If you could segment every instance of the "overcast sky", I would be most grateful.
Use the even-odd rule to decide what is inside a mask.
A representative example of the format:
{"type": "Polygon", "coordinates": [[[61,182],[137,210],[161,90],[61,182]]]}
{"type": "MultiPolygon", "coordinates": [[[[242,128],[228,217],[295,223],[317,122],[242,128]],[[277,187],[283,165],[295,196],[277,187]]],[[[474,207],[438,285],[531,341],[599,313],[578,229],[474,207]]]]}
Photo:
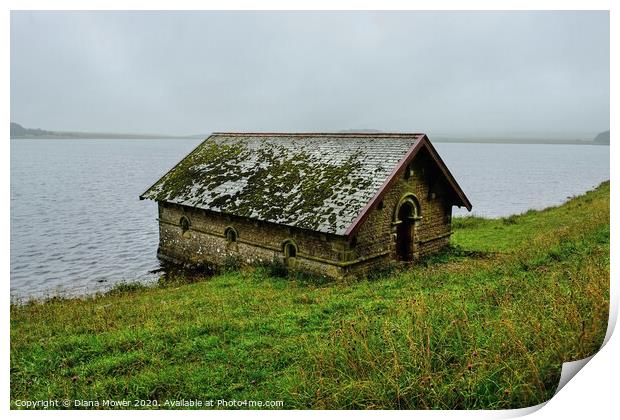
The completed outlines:
{"type": "Polygon", "coordinates": [[[609,14],[605,12],[69,12],[11,12],[11,120],[28,127],[58,130],[190,134],[218,131],[329,131],[358,128],[473,136],[542,135],[572,137],[609,129],[609,14]]]}

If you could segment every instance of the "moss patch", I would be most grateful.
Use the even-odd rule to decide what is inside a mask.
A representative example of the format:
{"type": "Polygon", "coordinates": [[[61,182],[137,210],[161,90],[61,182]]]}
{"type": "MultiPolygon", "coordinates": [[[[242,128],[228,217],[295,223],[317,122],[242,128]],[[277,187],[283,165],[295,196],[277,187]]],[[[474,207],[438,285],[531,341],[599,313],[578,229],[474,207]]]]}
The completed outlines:
{"type": "Polygon", "coordinates": [[[180,204],[315,230],[334,231],[344,228],[357,213],[357,208],[364,205],[372,194],[373,175],[380,176],[385,169],[381,167],[370,173],[364,168],[365,153],[358,151],[350,152],[345,160],[329,159],[311,152],[300,144],[291,147],[289,142],[287,146],[276,142],[262,141],[259,147],[251,147],[247,140],[219,141],[209,138],[143,195],[147,198],[180,204]],[[366,195],[355,194],[361,191],[367,191],[366,195]]]}

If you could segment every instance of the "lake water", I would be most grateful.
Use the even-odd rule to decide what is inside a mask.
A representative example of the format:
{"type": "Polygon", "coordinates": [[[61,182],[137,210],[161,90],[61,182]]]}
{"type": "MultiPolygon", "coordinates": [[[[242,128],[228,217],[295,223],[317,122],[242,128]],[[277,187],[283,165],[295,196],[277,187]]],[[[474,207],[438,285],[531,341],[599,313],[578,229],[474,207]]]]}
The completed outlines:
{"type": "MultiPolygon", "coordinates": [[[[158,242],[157,211],[155,203],[137,199],[140,194],[198,144],[199,140],[21,140],[11,140],[11,279],[10,290],[13,297],[25,299],[59,295],[80,295],[104,290],[121,281],[153,281],[158,276],[150,272],[159,268],[156,252],[158,242]]],[[[559,204],[571,196],[583,193],[609,178],[609,146],[482,144],[434,143],[436,148],[473,204],[472,214],[498,217],[559,204]]],[[[455,215],[467,214],[467,210],[454,208],[455,215]]]]}

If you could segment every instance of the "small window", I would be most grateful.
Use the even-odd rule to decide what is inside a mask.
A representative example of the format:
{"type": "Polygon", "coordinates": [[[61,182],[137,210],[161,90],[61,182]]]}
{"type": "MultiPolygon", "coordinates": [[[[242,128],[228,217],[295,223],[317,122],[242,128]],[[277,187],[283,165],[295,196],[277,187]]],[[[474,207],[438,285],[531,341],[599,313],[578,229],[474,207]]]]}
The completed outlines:
{"type": "Polygon", "coordinates": [[[298,249],[296,243],[291,240],[289,240],[284,243],[283,249],[285,260],[287,264],[291,261],[289,260],[297,257],[298,249]]]}
{"type": "Polygon", "coordinates": [[[228,227],[225,231],[225,235],[227,242],[232,243],[233,243],[237,242],[237,239],[238,235],[236,230],[232,227],[228,227]]]}
{"type": "Polygon", "coordinates": [[[297,250],[294,244],[290,243],[288,243],[287,245],[286,243],[285,254],[287,258],[295,258],[297,253],[297,250]]]}
{"type": "Polygon", "coordinates": [[[405,168],[404,175],[404,179],[408,180],[411,176],[413,171],[412,170],[411,165],[409,165],[405,168]]]}
{"type": "Polygon", "coordinates": [[[187,232],[189,230],[190,226],[190,222],[188,218],[186,216],[182,216],[180,219],[179,225],[180,225],[183,234],[187,232]]]}

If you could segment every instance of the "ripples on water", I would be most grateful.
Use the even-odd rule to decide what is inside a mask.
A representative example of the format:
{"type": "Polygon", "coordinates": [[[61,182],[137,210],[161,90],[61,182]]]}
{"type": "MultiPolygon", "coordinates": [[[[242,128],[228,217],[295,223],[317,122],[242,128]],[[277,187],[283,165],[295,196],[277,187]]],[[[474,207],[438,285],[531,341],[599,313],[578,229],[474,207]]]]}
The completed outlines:
{"type": "Polygon", "coordinates": [[[158,238],[156,205],[150,201],[140,201],[138,196],[197,144],[197,140],[11,140],[11,294],[18,297],[38,297],[61,294],[78,295],[106,289],[121,281],[153,280],[155,276],[149,272],[159,267],[156,255],[158,238]]]}
{"type": "MultiPolygon", "coordinates": [[[[57,295],[80,295],[104,290],[121,281],[153,281],[156,277],[151,271],[159,268],[156,253],[158,238],[156,205],[150,201],[139,201],[138,196],[199,143],[196,139],[152,140],[21,140],[11,140],[11,295],[19,298],[42,297],[57,295]]],[[[583,193],[609,177],[609,146],[471,144],[436,143],[436,147],[473,204],[475,214],[497,217],[562,203],[569,196],[583,193]]],[[[455,215],[468,213],[455,208],[455,215]]]]}

